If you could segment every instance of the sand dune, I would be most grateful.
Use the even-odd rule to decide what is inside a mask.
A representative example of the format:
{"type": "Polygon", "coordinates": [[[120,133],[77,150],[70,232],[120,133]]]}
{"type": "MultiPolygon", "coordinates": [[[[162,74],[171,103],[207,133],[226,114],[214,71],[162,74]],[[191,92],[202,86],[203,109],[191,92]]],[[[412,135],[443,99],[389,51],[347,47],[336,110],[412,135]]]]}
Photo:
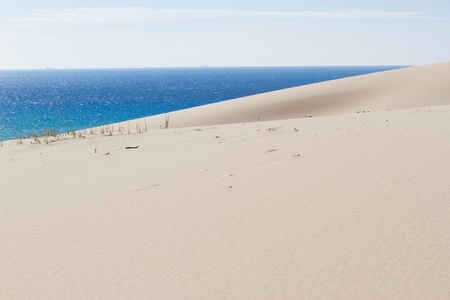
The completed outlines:
{"type": "Polygon", "coordinates": [[[251,96],[156,116],[149,119],[149,126],[156,128],[164,127],[166,115],[170,118],[170,127],[201,126],[217,124],[242,123],[261,121],[300,118],[312,116],[328,116],[340,114],[349,114],[366,111],[377,111],[427,106],[444,105],[449,104],[450,87],[449,83],[450,73],[450,62],[394,70],[335,80],[251,96]]]}
{"type": "MultiPolygon", "coordinates": [[[[0,152],[0,299],[394,299],[448,299],[450,295],[450,217],[450,159],[450,63],[444,63],[373,74],[297,88],[171,113],[169,126],[193,125],[197,126],[107,136],[85,134],[85,139],[71,139],[46,145],[3,143],[0,152]]],[[[148,124],[155,127],[164,126],[164,115],[147,118],[148,124]]]]}

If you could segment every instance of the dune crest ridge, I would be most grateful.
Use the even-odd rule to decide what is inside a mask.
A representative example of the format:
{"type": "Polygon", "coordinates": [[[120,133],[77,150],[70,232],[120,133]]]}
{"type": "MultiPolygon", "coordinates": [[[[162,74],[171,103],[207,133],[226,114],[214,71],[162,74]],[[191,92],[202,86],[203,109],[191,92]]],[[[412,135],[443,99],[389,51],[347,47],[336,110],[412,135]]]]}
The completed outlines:
{"type": "Polygon", "coordinates": [[[312,116],[327,116],[341,114],[350,114],[360,112],[390,110],[414,107],[444,105],[449,104],[448,96],[450,92],[449,78],[450,74],[450,62],[411,67],[357,76],[313,84],[260,94],[169,113],[151,117],[148,121],[152,128],[160,128],[165,121],[166,116],[170,116],[170,123],[172,127],[179,127],[200,126],[286,119],[300,118],[312,116]]]}

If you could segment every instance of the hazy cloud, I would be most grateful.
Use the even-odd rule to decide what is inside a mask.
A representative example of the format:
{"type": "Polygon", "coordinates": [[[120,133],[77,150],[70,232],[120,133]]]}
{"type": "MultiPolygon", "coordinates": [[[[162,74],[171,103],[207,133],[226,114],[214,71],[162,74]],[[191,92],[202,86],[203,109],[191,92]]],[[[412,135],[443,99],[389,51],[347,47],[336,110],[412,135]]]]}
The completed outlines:
{"type": "Polygon", "coordinates": [[[26,15],[23,18],[15,19],[16,24],[57,23],[103,23],[120,21],[125,22],[139,22],[172,21],[190,19],[209,19],[230,17],[253,18],[330,18],[353,19],[437,19],[439,18],[429,17],[419,12],[401,12],[379,11],[355,10],[329,11],[249,11],[223,10],[193,9],[155,9],[139,7],[128,7],[124,8],[80,8],[64,10],[56,10],[40,12],[26,15]]]}

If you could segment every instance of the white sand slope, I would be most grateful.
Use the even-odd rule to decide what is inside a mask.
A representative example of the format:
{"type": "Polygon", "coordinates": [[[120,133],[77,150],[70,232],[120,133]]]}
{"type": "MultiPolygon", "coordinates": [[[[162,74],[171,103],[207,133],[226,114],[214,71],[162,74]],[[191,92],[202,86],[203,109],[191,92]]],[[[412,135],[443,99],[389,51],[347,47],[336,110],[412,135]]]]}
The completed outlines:
{"type": "MultiPolygon", "coordinates": [[[[140,134],[88,135],[83,139],[72,139],[47,145],[16,145],[15,141],[3,143],[0,153],[0,299],[450,299],[450,293],[450,91],[450,77],[442,79],[442,74],[449,74],[450,64],[444,63],[334,81],[271,94],[277,103],[273,118],[277,119],[286,99],[285,93],[312,93],[319,85],[347,86],[348,82],[360,81],[379,85],[387,77],[384,90],[365,90],[352,100],[367,106],[361,110],[381,111],[360,114],[342,109],[343,115],[303,118],[149,131],[140,134]],[[411,84],[416,93],[407,94],[405,77],[416,78],[420,70],[438,79],[439,86],[427,81],[419,87],[411,84]],[[394,82],[400,82],[398,91],[394,82]]],[[[339,111],[336,105],[319,95],[316,114],[339,111]]],[[[187,122],[197,109],[174,113],[173,118],[187,122]]],[[[225,103],[198,108],[198,120],[206,120],[205,111],[214,107],[224,109],[225,103]]],[[[334,101],[346,103],[344,97],[337,95],[334,101]]],[[[268,104],[261,110],[268,114],[268,104]]],[[[348,97],[356,95],[348,90],[348,97]]]]}
{"type": "Polygon", "coordinates": [[[366,111],[377,111],[449,104],[450,86],[449,82],[450,74],[450,62],[394,70],[352,77],[271,92],[232,100],[179,111],[152,117],[148,119],[150,127],[155,128],[165,127],[165,116],[169,116],[169,127],[199,126],[204,125],[237,123],[298,118],[313,116],[327,116],[341,114],[348,114],[366,111]]]}

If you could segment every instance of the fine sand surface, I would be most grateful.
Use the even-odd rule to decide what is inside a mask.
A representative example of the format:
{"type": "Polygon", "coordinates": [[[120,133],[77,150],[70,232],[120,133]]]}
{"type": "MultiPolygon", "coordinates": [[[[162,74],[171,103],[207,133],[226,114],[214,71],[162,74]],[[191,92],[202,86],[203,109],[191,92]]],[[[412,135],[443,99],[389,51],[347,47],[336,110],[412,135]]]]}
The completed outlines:
{"type": "Polygon", "coordinates": [[[343,79],[244,98],[168,114],[169,129],[151,129],[165,126],[165,115],[152,117],[115,126],[112,136],[85,132],[82,138],[69,138],[46,145],[6,141],[0,149],[0,299],[450,299],[450,63],[441,63],[343,79]]]}

